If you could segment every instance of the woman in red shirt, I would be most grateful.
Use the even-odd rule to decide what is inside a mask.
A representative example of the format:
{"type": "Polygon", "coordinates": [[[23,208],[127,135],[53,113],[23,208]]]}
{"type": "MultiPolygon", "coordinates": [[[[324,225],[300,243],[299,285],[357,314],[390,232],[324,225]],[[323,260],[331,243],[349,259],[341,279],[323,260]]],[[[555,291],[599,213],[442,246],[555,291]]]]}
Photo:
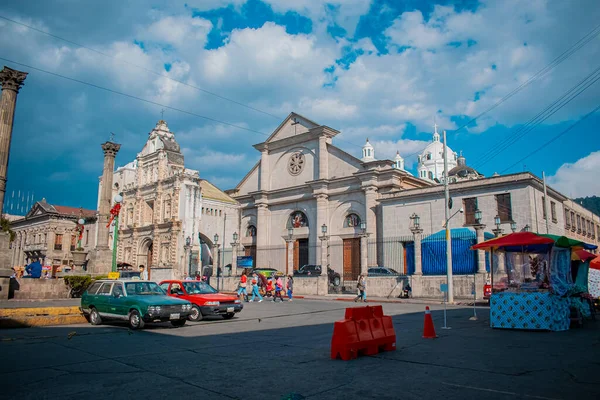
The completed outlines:
{"type": "Polygon", "coordinates": [[[246,301],[248,301],[247,284],[247,278],[246,273],[244,270],[240,279],[238,292],[237,293],[241,300],[242,293],[243,294],[246,301]]]}

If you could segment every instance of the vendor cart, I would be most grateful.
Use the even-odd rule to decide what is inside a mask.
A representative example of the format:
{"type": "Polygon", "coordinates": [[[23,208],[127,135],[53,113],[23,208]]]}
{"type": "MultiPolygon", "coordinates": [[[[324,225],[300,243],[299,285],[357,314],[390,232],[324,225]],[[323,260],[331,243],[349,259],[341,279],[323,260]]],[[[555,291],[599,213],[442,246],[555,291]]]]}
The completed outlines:
{"type": "Polygon", "coordinates": [[[477,244],[471,249],[491,251],[492,255],[491,278],[492,292],[490,298],[490,327],[496,328],[561,331],[570,329],[572,301],[570,294],[574,286],[571,271],[571,247],[557,247],[555,238],[546,237],[529,232],[517,232],[477,244]]]}

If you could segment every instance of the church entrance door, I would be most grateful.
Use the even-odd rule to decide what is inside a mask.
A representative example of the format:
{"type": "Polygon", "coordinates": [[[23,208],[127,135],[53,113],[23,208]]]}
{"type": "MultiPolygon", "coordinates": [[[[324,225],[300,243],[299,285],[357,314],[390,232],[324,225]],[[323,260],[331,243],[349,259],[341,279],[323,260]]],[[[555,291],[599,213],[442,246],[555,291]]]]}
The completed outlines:
{"type": "Polygon", "coordinates": [[[349,239],[343,239],[343,279],[346,281],[356,281],[360,272],[360,261],[361,255],[360,242],[360,238],[353,238],[349,239]]]}
{"type": "Polygon", "coordinates": [[[294,243],[294,267],[297,271],[301,267],[309,263],[309,252],[308,239],[297,239],[294,243]]]}

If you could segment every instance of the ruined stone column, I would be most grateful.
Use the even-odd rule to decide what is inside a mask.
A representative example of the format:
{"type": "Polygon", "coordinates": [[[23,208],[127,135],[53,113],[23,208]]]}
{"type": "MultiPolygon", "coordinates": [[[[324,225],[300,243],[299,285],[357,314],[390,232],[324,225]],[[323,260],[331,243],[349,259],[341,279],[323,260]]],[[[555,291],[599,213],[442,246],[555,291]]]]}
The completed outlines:
{"type": "Polygon", "coordinates": [[[413,275],[419,276],[423,275],[422,270],[422,255],[421,244],[422,234],[423,230],[418,228],[410,228],[414,236],[414,267],[415,269],[413,275]]]}
{"type": "Polygon", "coordinates": [[[108,141],[101,145],[104,152],[104,162],[102,180],[102,187],[100,195],[98,225],[98,229],[97,250],[109,249],[109,229],[107,225],[110,218],[110,210],[112,206],[112,195],[113,177],[115,158],[117,153],[122,145],[108,141]]]}
{"type": "MultiPolygon", "coordinates": [[[[477,273],[482,274],[486,274],[485,251],[481,250],[477,250],[477,273]]],[[[484,234],[485,225],[481,224],[474,226],[476,233],[476,238],[477,244],[481,243],[485,241],[484,234]]]]}
{"type": "Polygon", "coordinates": [[[5,66],[0,73],[0,83],[2,86],[2,93],[0,101],[0,212],[3,211],[4,198],[6,187],[8,165],[13,126],[14,117],[17,95],[28,73],[14,70],[5,66]]]}

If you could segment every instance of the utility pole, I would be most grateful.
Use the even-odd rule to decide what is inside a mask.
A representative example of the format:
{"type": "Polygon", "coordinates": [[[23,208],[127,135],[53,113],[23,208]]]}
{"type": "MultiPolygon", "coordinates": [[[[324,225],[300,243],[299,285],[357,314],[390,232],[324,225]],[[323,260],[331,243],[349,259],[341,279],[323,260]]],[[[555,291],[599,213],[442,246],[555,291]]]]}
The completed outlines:
{"type": "Polygon", "coordinates": [[[549,222],[551,211],[549,207],[549,198],[548,200],[546,181],[545,173],[543,170],[542,174],[543,180],[544,201],[545,216],[546,228],[546,233],[549,234],[549,222]]]}
{"type": "Polygon", "coordinates": [[[448,157],[446,137],[446,132],[444,129],[443,134],[443,145],[444,167],[444,177],[445,199],[445,218],[446,250],[447,272],[447,277],[448,303],[452,304],[454,302],[453,297],[453,280],[452,261],[451,238],[449,223],[450,216],[449,203],[448,157]]]}

